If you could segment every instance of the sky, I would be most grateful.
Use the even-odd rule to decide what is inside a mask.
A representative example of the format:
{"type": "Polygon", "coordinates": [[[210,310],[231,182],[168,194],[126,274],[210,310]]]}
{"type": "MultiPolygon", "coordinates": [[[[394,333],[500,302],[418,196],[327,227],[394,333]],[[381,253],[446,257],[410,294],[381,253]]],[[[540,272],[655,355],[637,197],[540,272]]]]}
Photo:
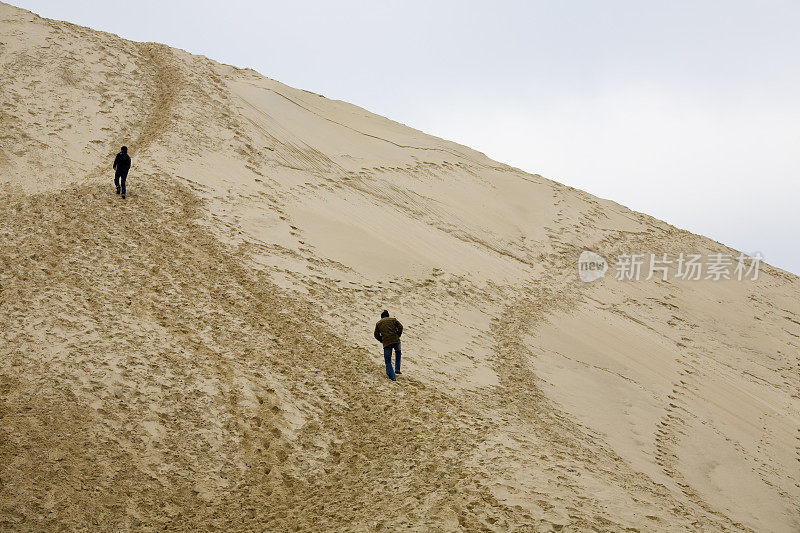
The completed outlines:
{"type": "Polygon", "coordinates": [[[76,0],[11,0],[15,4],[46,17],[66,20],[135,40],[161,42],[229,64],[254,69],[283,83],[349,102],[431,134],[466,144],[497,160],[618,202],[747,253],[760,252],[767,262],[800,275],[800,248],[795,235],[800,225],[800,1],[509,1],[363,1],[313,2],[141,0],[136,2],[76,0]]]}

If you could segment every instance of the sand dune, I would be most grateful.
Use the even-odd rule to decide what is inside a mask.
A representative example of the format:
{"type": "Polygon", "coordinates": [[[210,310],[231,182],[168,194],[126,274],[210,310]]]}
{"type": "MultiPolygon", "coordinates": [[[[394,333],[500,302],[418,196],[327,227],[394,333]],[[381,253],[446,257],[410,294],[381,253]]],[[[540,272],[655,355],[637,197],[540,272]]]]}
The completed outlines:
{"type": "Polygon", "coordinates": [[[491,160],[473,149],[431,136],[362,109],[156,43],[137,43],[0,4],[0,529],[11,531],[155,529],[294,530],[421,530],[800,531],[800,282],[796,276],[764,264],[756,281],[617,281],[612,274],[589,285],[578,280],[579,253],[591,249],[608,258],[627,252],[730,254],[739,252],[609,201],[491,160]],[[384,307],[404,323],[404,374],[396,384],[386,380],[371,328],[384,307]],[[125,202],[114,194],[109,164],[123,143],[134,159],[125,202]]]}

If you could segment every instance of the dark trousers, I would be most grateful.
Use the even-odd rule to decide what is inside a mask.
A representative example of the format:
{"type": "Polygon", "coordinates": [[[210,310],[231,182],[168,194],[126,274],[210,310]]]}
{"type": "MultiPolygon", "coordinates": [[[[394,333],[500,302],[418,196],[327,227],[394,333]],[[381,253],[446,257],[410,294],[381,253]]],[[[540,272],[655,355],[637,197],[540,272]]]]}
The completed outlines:
{"type": "Polygon", "coordinates": [[[400,372],[401,356],[401,346],[400,342],[384,346],[384,354],[386,370],[386,374],[391,380],[396,380],[395,371],[400,372]],[[391,356],[393,348],[395,352],[395,369],[393,369],[391,356]]]}
{"type": "Polygon", "coordinates": [[[124,195],[126,194],[126,181],[128,170],[116,170],[115,175],[114,182],[115,186],[121,189],[121,194],[124,195]]]}

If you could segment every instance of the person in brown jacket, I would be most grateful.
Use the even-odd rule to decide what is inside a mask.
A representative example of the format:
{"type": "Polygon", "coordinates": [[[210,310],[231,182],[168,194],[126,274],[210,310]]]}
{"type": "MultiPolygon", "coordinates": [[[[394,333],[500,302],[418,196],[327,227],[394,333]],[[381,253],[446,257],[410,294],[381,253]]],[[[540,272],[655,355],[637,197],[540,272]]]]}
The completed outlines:
{"type": "Polygon", "coordinates": [[[401,374],[400,368],[401,360],[401,349],[400,338],[402,334],[403,328],[402,324],[395,318],[389,316],[389,312],[385,310],[381,313],[381,318],[375,326],[374,337],[383,344],[386,373],[391,380],[396,381],[396,374],[401,374]],[[394,348],[396,364],[393,370],[391,354],[394,348]]]}

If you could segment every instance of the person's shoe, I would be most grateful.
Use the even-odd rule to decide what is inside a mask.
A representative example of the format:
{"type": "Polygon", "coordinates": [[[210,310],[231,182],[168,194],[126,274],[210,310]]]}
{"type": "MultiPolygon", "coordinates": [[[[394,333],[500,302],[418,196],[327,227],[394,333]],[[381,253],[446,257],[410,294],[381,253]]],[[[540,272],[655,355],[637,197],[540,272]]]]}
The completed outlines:
{"type": "Polygon", "coordinates": [[[121,190],[121,189],[118,185],[116,188],[116,194],[120,194],[121,190]]]}
{"type": "Polygon", "coordinates": [[[395,373],[396,375],[401,374],[402,374],[402,372],[398,370],[396,370],[395,373]]]}
{"type": "Polygon", "coordinates": [[[124,194],[121,195],[123,200],[124,199],[126,198],[126,195],[124,194]]]}

